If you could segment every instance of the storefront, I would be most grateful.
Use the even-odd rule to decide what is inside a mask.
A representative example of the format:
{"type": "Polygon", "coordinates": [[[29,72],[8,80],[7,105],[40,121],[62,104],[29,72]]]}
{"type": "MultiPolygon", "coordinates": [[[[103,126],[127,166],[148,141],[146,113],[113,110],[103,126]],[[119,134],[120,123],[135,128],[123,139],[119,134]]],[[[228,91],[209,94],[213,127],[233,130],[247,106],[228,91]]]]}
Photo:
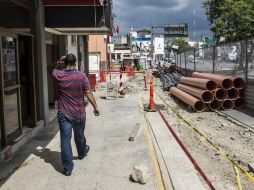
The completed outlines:
{"type": "Polygon", "coordinates": [[[46,36],[44,19],[44,8],[42,1],[20,0],[15,1],[3,0],[0,3],[0,130],[0,158],[5,160],[8,159],[12,151],[11,147],[23,138],[27,131],[34,131],[33,129],[47,125],[49,118],[48,93],[46,54],[46,36]]]}
{"type": "Polygon", "coordinates": [[[0,63],[1,99],[1,118],[2,138],[1,144],[6,145],[10,143],[17,135],[21,134],[22,130],[22,126],[34,126],[37,122],[35,94],[34,62],[33,57],[33,35],[26,35],[18,33],[13,33],[7,30],[5,31],[1,30],[0,33],[0,46],[1,58],[0,63]]]}
{"type": "Polygon", "coordinates": [[[49,105],[54,98],[55,94],[48,93],[53,91],[53,84],[48,80],[47,69],[47,65],[53,63],[60,55],[68,52],[67,40],[68,36],[75,35],[77,39],[77,46],[78,68],[86,71],[90,69],[87,66],[89,61],[88,56],[88,40],[87,36],[91,33],[110,33],[112,23],[111,8],[111,1],[89,0],[65,0],[61,1],[57,0],[1,0],[0,3],[0,156],[8,147],[17,142],[17,138],[20,137],[25,130],[47,125],[49,121],[49,105]]]}

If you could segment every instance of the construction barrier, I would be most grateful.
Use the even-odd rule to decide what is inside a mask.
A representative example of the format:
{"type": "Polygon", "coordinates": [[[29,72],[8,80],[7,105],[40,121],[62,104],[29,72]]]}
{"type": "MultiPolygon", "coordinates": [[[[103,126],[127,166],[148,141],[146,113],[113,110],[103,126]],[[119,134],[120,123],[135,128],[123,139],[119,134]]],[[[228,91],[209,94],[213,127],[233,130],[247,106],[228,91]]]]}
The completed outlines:
{"type": "Polygon", "coordinates": [[[89,81],[91,89],[93,89],[95,92],[95,89],[97,85],[96,78],[96,74],[89,74],[89,81]]]}
{"type": "Polygon", "coordinates": [[[157,110],[155,109],[154,96],[154,77],[155,76],[151,75],[150,80],[150,98],[148,107],[146,109],[147,112],[156,112],[157,110]]]}
{"type": "Polygon", "coordinates": [[[109,75],[110,82],[112,82],[119,74],[120,81],[119,85],[120,83],[119,92],[121,96],[125,95],[124,91],[123,74],[127,74],[128,77],[134,77],[136,73],[137,74],[143,74],[144,76],[144,89],[147,90],[147,79],[146,72],[144,71],[134,71],[132,67],[130,71],[123,71],[122,69],[118,71],[112,70],[105,70],[100,72],[101,74],[100,81],[98,82],[102,83],[107,82],[107,75],[109,75]]]}
{"type": "Polygon", "coordinates": [[[106,82],[106,76],[107,74],[105,70],[101,71],[100,72],[100,78],[99,82],[101,83],[106,82]]]}
{"type": "Polygon", "coordinates": [[[144,89],[147,90],[147,80],[146,71],[143,71],[144,77],[144,89]]]}
{"type": "Polygon", "coordinates": [[[124,92],[123,84],[122,79],[122,70],[120,70],[120,95],[125,95],[124,92]]]}

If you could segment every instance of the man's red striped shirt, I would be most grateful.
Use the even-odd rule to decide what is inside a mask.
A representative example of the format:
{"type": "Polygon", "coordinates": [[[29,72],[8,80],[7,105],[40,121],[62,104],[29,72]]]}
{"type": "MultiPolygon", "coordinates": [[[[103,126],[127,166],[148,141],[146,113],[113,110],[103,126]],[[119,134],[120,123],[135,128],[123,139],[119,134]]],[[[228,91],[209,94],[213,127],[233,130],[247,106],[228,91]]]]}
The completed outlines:
{"type": "Polygon", "coordinates": [[[84,118],[85,116],[84,94],[86,90],[90,90],[90,85],[87,77],[85,73],[80,72],[75,69],[73,70],[63,70],[53,69],[51,73],[51,76],[57,81],[58,91],[57,99],[55,103],[55,107],[58,111],[68,115],[75,118],[80,119],[84,118]]]}

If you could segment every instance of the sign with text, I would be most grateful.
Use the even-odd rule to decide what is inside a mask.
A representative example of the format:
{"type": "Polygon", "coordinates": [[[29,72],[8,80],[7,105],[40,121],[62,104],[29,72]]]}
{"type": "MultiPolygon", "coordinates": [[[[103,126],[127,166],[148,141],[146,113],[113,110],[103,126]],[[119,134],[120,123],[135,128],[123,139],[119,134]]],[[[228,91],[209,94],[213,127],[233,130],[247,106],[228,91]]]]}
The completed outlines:
{"type": "Polygon", "coordinates": [[[205,46],[216,46],[217,44],[217,39],[209,39],[205,41],[205,46]]]}
{"type": "Polygon", "coordinates": [[[115,44],[111,43],[106,46],[108,46],[107,50],[108,48],[108,53],[113,53],[114,51],[114,45],[115,44]]]}
{"type": "Polygon", "coordinates": [[[154,49],[154,53],[157,54],[164,54],[164,37],[154,37],[153,41],[154,49]]]}

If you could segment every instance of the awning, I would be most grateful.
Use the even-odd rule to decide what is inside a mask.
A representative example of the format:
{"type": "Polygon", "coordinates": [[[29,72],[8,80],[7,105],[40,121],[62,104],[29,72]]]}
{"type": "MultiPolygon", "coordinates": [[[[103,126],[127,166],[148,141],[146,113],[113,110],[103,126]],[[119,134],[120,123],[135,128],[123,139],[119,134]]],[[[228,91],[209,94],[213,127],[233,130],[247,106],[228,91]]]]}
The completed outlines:
{"type": "Polygon", "coordinates": [[[98,34],[105,35],[109,33],[111,31],[107,28],[101,27],[103,28],[45,28],[45,31],[58,35],[85,35],[98,34]]]}
{"type": "Polygon", "coordinates": [[[107,0],[44,0],[44,5],[47,6],[100,6],[105,5],[106,1],[107,0]]]}

